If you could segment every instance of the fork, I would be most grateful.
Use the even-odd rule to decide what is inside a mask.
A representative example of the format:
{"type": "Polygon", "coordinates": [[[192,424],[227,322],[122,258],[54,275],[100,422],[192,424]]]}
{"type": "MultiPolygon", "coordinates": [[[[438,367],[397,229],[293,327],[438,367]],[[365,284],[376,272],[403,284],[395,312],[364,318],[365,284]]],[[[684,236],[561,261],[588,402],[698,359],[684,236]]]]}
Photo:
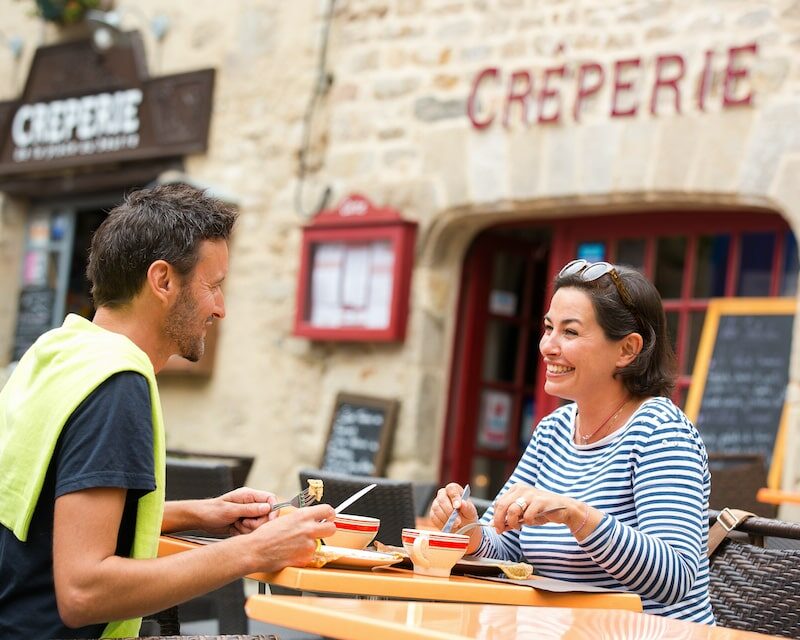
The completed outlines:
{"type": "MultiPolygon", "coordinates": [[[[476,521],[465,525],[458,529],[455,533],[458,534],[463,534],[472,529],[478,527],[493,527],[494,525],[490,523],[483,523],[476,521]]],[[[539,517],[558,511],[568,508],[565,506],[558,506],[558,507],[547,509],[537,513],[535,517],[539,517]]]]}
{"type": "Polygon", "coordinates": [[[278,503],[272,506],[272,511],[275,511],[284,507],[289,506],[300,508],[314,504],[317,501],[315,497],[308,488],[306,488],[291,499],[291,500],[278,503]]]}

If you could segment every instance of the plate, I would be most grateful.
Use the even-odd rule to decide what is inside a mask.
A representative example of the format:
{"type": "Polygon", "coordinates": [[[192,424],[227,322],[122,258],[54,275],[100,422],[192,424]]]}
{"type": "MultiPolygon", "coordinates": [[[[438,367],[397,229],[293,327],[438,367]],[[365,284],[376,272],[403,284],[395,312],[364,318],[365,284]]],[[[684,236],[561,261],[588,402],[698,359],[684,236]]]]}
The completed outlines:
{"type": "Polygon", "coordinates": [[[325,545],[324,548],[328,552],[339,555],[336,559],[328,561],[324,566],[352,568],[352,567],[363,568],[369,568],[392,565],[401,561],[402,559],[393,554],[366,550],[357,550],[346,548],[325,545]]]}
{"type": "MultiPolygon", "coordinates": [[[[458,574],[489,575],[497,575],[502,572],[501,567],[506,566],[516,566],[520,563],[510,561],[469,556],[465,556],[454,565],[452,572],[458,574]]],[[[405,549],[401,547],[382,545],[380,549],[390,552],[401,554],[403,557],[398,563],[398,567],[410,568],[414,567],[405,549]]]]}

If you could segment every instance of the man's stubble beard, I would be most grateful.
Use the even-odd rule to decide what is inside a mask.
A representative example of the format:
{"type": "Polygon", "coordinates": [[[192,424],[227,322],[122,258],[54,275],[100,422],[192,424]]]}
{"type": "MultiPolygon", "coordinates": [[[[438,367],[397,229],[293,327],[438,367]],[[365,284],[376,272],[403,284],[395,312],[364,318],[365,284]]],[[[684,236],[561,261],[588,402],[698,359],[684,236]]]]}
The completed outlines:
{"type": "Polygon", "coordinates": [[[176,345],[180,356],[192,362],[198,362],[203,355],[205,347],[205,339],[201,331],[193,332],[193,328],[197,320],[197,305],[189,290],[188,286],[183,285],[173,308],[166,321],[165,328],[165,333],[176,345]]]}

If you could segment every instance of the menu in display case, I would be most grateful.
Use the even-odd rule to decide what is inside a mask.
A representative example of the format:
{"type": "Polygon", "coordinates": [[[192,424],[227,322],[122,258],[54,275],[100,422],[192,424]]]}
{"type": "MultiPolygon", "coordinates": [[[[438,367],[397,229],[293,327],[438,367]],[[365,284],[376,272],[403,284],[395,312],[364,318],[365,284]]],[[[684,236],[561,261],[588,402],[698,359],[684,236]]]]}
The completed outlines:
{"type": "Polygon", "coordinates": [[[335,209],[324,211],[309,225],[304,228],[294,334],[320,340],[365,341],[398,341],[405,338],[416,223],[404,220],[394,209],[376,207],[363,196],[351,195],[344,199],[335,209]]]}

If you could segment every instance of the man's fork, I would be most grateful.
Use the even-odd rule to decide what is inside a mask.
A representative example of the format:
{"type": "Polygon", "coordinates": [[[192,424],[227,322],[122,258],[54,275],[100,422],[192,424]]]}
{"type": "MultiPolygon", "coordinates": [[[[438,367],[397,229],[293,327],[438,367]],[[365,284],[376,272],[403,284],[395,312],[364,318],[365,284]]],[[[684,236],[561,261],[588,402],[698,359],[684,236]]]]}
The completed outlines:
{"type": "Polygon", "coordinates": [[[287,506],[292,506],[298,508],[312,505],[317,501],[315,497],[307,487],[306,489],[299,493],[290,500],[278,503],[272,506],[272,512],[287,506]]]}

